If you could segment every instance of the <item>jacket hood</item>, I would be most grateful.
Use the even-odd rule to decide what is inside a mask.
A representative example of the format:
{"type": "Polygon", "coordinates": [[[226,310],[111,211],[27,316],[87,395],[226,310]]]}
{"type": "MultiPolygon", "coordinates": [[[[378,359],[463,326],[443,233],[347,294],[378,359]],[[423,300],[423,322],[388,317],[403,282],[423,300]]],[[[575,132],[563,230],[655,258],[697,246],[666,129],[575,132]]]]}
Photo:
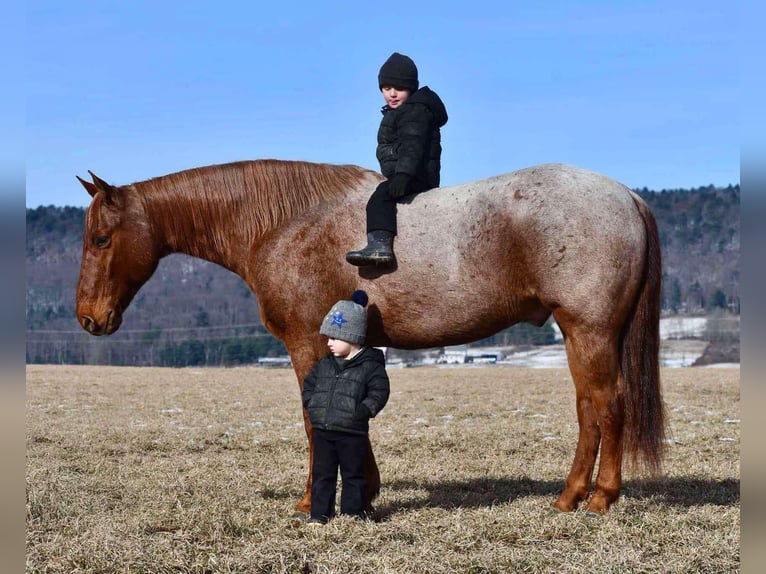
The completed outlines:
{"type": "Polygon", "coordinates": [[[445,105],[436,93],[426,86],[424,86],[411,94],[406,103],[418,103],[426,105],[432,112],[439,128],[445,125],[448,121],[448,117],[445,105]]]}

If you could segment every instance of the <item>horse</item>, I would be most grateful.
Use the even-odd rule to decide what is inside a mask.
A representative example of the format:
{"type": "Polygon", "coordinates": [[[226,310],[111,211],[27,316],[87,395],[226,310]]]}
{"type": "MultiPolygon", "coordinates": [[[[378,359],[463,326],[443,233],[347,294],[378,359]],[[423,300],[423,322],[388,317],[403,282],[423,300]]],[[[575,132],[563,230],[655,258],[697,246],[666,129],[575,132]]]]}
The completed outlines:
{"type": "MultiPolygon", "coordinates": [[[[603,175],[566,164],[544,164],[469,183],[435,189],[409,197],[399,207],[394,266],[353,268],[343,256],[365,239],[365,202],[383,176],[358,166],[261,159],[194,168],[126,185],[112,185],[89,171],[92,181],[77,178],[93,198],[86,212],[81,266],[76,293],[76,315],[81,326],[93,336],[114,334],[133,298],[166,254],[182,253],[219,264],[242,277],[257,298],[264,327],[286,345],[300,388],[307,373],[328,348],[318,332],[323,316],[338,299],[347,299],[355,289],[364,289],[369,296],[367,345],[406,349],[429,348],[467,343],[487,337],[520,321],[540,326],[553,316],[563,334],[570,372],[575,388],[579,431],[572,466],[553,509],[571,513],[587,500],[586,513],[601,516],[620,497],[623,458],[636,469],[659,473],[664,453],[665,417],[659,373],[659,333],[661,258],[657,223],[646,203],[626,186],[603,175]],[[591,490],[594,468],[600,451],[599,468],[591,490]]],[[[366,460],[369,506],[380,491],[380,477],[371,445],[366,460]]],[[[306,514],[310,509],[311,471],[295,510],[306,514]]],[[[309,470],[313,455],[312,428],[305,409],[303,415],[309,448],[309,470]]]]}

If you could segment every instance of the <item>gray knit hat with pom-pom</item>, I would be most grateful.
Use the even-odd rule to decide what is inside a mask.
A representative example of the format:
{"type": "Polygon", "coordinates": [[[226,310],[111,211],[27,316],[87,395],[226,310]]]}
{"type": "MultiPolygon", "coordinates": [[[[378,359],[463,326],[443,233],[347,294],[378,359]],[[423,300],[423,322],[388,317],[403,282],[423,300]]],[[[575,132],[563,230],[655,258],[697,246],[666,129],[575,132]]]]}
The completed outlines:
{"type": "Polygon", "coordinates": [[[326,315],[320,328],[320,333],[330,338],[337,339],[352,343],[363,344],[366,338],[367,318],[365,308],[368,301],[367,294],[361,290],[356,290],[352,295],[351,300],[344,300],[338,301],[326,315]]]}

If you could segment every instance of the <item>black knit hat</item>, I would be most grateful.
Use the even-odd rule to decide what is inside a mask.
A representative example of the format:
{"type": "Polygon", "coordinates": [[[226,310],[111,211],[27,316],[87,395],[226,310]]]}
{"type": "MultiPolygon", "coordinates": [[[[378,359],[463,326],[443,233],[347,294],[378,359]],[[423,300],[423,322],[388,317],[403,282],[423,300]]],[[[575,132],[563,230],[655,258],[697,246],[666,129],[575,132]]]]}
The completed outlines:
{"type": "Polygon", "coordinates": [[[379,88],[381,88],[385,85],[407,89],[413,92],[417,90],[419,86],[417,67],[412,59],[395,51],[386,61],[381,68],[378,76],[379,88]]]}

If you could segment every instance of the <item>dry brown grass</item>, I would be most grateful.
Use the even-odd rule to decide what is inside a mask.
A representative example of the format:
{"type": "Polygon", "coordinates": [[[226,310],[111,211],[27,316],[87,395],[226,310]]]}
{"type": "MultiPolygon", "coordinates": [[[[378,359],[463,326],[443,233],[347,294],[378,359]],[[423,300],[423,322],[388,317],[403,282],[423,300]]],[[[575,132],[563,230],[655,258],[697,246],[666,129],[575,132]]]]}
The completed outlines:
{"type": "Polygon", "coordinates": [[[289,517],[303,490],[307,469],[306,445],[295,378],[291,371],[248,368],[226,370],[27,366],[27,572],[279,572],[294,573],[685,572],[737,572],[740,564],[739,369],[675,369],[662,371],[672,436],[664,477],[651,479],[627,475],[621,500],[600,520],[587,519],[581,511],[567,516],[549,511],[571,464],[577,430],[572,384],[567,370],[502,367],[391,369],[392,395],[388,406],[372,424],[372,436],[384,484],[377,505],[380,522],[359,524],[340,517],[324,528],[291,525],[289,517]]]}

